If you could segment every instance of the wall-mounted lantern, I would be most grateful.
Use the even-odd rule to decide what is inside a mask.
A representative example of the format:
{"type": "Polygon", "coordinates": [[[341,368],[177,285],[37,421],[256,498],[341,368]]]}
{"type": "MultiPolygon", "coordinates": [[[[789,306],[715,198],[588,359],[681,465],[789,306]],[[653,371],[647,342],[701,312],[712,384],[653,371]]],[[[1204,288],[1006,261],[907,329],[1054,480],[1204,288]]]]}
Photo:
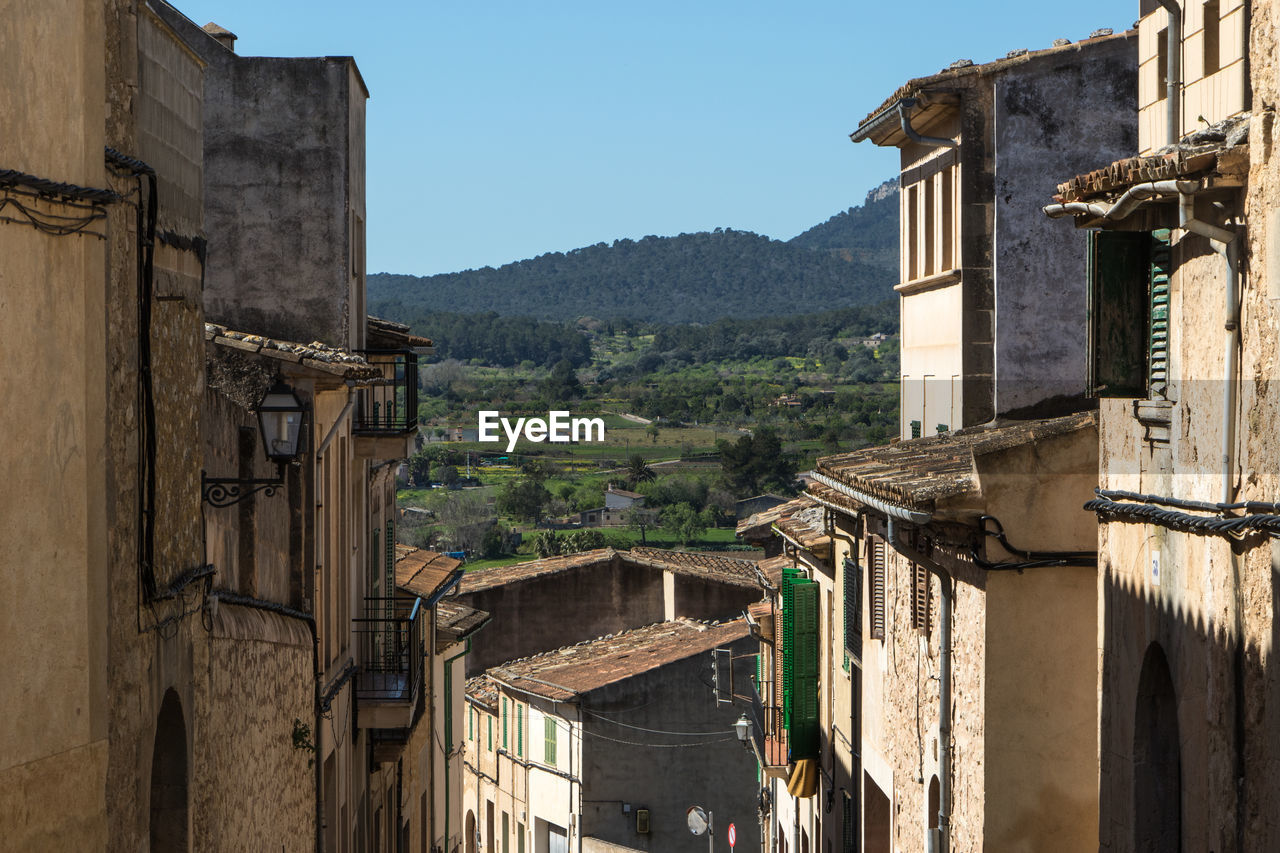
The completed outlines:
{"type": "Polygon", "coordinates": [[[277,464],[278,471],[276,479],[254,478],[250,479],[202,477],[202,499],[214,507],[230,506],[259,491],[270,498],[284,482],[284,466],[296,459],[300,451],[306,407],[291,387],[278,378],[256,408],[260,432],[267,457],[277,464]]]}

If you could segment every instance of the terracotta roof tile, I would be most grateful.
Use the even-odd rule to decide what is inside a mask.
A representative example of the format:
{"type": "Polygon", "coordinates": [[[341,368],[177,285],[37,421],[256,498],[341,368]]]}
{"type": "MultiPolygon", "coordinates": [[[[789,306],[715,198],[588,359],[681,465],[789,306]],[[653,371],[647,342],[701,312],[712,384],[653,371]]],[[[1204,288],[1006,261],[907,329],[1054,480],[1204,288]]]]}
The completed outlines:
{"type": "Polygon", "coordinates": [[[465,687],[466,697],[492,711],[496,711],[499,687],[496,680],[485,674],[467,679],[465,687]]]}
{"type": "Polygon", "coordinates": [[[402,555],[397,548],[397,558],[395,566],[396,585],[398,589],[423,598],[429,598],[437,594],[460,568],[462,562],[436,552],[419,549],[413,549],[402,555]]]}
{"type": "Polygon", "coordinates": [[[738,586],[759,586],[753,561],[705,554],[636,547],[628,551],[603,548],[571,555],[558,556],[506,566],[469,572],[464,577],[459,588],[460,594],[468,594],[578,568],[612,565],[616,559],[620,565],[638,566],[672,571],[677,574],[700,577],[738,586]]]}
{"type": "Polygon", "coordinates": [[[369,316],[366,319],[366,331],[371,349],[380,347],[391,349],[414,348],[428,348],[434,346],[433,341],[425,337],[412,334],[408,325],[377,317],[369,316]]]}
{"type": "Polygon", "coordinates": [[[672,571],[678,574],[703,577],[741,586],[759,586],[754,561],[704,554],[639,547],[634,547],[629,551],[619,552],[623,561],[672,571]]]}
{"type": "Polygon", "coordinates": [[[235,331],[214,323],[205,323],[205,341],[222,347],[260,355],[300,365],[315,370],[359,382],[383,382],[382,368],[369,364],[362,356],[318,342],[306,344],[278,340],[250,333],[235,331]]]}
{"type": "Polygon", "coordinates": [[[467,594],[581,567],[610,563],[618,553],[612,548],[603,548],[571,555],[550,557],[506,566],[470,571],[463,578],[459,586],[459,594],[467,594]]]}
{"type": "Polygon", "coordinates": [[[472,608],[460,602],[446,598],[436,604],[436,634],[438,642],[453,643],[465,638],[485,625],[490,620],[490,614],[485,611],[472,608]]]}
{"type": "Polygon", "coordinates": [[[684,619],[660,623],[588,641],[493,667],[486,673],[498,681],[549,699],[565,701],[591,691],[728,644],[748,635],[749,629],[744,619],[740,618],[729,622],[705,623],[684,619]]]}
{"type": "Polygon", "coordinates": [[[906,507],[928,508],[937,500],[960,495],[979,488],[975,460],[981,456],[1091,427],[1096,428],[1097,412],[1084,412],[1057,418],[1014,422],[996,426],[981,426],[818,459],[817,472],[875,498],[906,507]]]}

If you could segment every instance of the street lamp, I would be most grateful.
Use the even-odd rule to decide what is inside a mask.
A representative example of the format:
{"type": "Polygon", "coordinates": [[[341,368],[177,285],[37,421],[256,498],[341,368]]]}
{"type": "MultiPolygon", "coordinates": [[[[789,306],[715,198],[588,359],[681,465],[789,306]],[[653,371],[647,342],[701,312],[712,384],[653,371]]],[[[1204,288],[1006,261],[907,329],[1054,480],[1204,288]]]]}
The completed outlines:
{"type": "Polygon", "coordinates": [[[745,749],[752,735],[752,721],[743,713],[734,725],[737,738],[743,745],[745,749]]]}
{"type": "Polygon", "coordinates": [[[299,455],[306,407],[291,387],[278,378],[256,407],[259,428],[267,458],[277,464],[277,478],[213,478],[202,475],[202,499],[214,507],[230,506],[259,491],[270,498],[284,482],[284,467],[299,455]]]}

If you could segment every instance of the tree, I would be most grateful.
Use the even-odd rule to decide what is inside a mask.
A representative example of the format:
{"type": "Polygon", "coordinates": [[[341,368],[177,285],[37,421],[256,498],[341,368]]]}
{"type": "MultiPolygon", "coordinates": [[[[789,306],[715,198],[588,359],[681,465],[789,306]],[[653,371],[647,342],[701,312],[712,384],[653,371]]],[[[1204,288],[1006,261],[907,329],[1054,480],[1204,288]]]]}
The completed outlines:
{"type": "Polygon", "coordinates": [[[638,506],[632,508],[624,515],[628,528],[640,533],[642,546],[647,545],[646,532],[657,528],[659,521],[659,512],[655,509],[638,506]]]}
{"type": "Polygon", "coordinates": [[[662,513],[662,523],[663,529],[671,533],[684,545],[688,545],[702,535],[714,520],[710,513],[704,511],[700,513],[687,503],[680,503],[667,507],[662,513]]]}
{"type": "Polygon", "coordinates": [[[781,441],[772,429],[765,427],[748,436],[743,436],[735,442],[721,441],[717,444],[721,457],[722,471],[726,481],[735,494],[745,498],[771,489],[783,492],[792,492],[794,479],[793,462],[783,451],[781,441]]]}
{"type": "Polygon", "coordinates": [[[628,485],[633,489],[642,482],[651,482],[655,480],[656,476],[654,471],[640,454],[633,454],[628,459],[626,464],[628,485]]]}
{"type": "Polygon", "coordinates": [[[651,439],[651,443],[655,444],[660,434],[660,428],[655,420],[648,425],[646,432],[651,439]]]}
{"type": "Polygon", "coordinates": [[[508,482],[499,496],[496,503],[498,511],[519,521],[535,523],[542,517],[543,511],[551,496],[541,482],[523,477],[508,482]]]}

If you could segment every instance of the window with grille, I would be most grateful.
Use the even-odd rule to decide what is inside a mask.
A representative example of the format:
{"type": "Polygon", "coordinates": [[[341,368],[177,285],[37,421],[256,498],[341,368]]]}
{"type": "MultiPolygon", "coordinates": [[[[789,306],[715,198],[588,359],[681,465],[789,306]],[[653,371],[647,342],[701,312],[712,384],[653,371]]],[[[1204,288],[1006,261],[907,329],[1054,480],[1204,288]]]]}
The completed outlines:
{"type": "Polygon", "coordinates": [[[912,628],[928,635],[930,628],[930,582],[928,570],[924,567],[913,563],[912,568],[913,581],[912,604],[912,628]]]}
{"type": "Polygon", "coordinates": [[[877,537],[870,537],[868,544],[868,571],[869,575],[870,639],[883,641],[885,637],[885,583],[885,543],[877,537]]]}

